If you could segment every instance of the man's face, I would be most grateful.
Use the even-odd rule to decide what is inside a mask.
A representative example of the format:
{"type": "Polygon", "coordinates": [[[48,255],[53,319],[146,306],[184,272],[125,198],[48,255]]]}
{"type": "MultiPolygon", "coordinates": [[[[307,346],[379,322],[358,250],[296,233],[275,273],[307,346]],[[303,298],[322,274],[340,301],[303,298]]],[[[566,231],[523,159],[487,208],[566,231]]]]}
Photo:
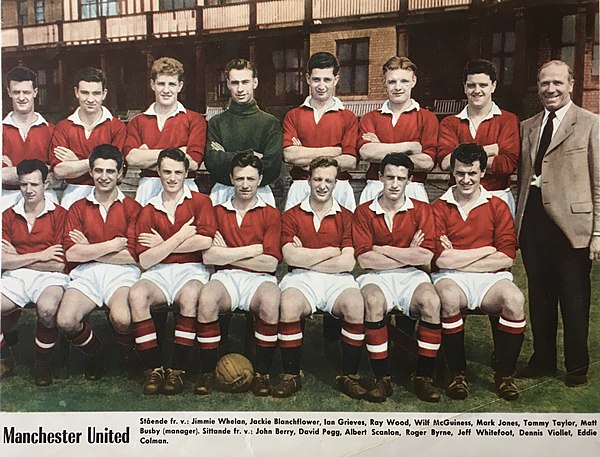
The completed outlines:
{"type": "Polygon", "coordinates": [[[29,205],[36,205],[44,199],[45,184],[42,178],[42,173],[38,170],[36,170],[28,174],[19,175],[18,179],[20,190],[25,202],[29,205]]]}
{"type": "Polygon", "coordinates": [[[492,82],[490,76],[483,73],[478,74],[474,74],[468,75],[465,83],[464,84],[464,92],[467,97],[468,105],[475,108],[482,108],[492,103],[492,95],[496,88],[496,82],[492,82]]]}
{"type": "Polygon", "coordinates": [[[383,175],[380,174],[380,179],[383,184],[383,197],[388,200],[396,202],[404,198],[405,190],[409,180],[409,170],[403,166],[398,166],[389,164],[385,166],[383,175]]]}
{"type": "Polygon", "coordinates": [[[230,178],[234,187],[235,198],[244,201],[249,201],[254,199],[257,193],[258,188],[261,182],[262,178],[257,169],[251,166],[244,167],[235,167],[230,178]]]}
{"type": "Polygon", "coordinates": [[[332,199],[332,195],[337,181],[337,168],[333,166],[327,167],[318,167],[313,170],[309,179],[310,191],[310,197],[313,201],[323,203],[327,202],[332,199]]]}
{"type": "Polygon", "coordinates": [[[178,100],[178,95],[183,87],[183,81],[179,81],[179,77],[176,75],[166,75],[162,74],[157,76],[155,80],[150,81],[151,88],[154,92],[155,96],[155,103],[165,108],[171,108],[175,106],[178,100]]]}
{"type": "Polygon", "coordinates": [[[95,188],[99,191],[106,193],[112,192],[117,186],[122,174],[122,170],[118,170],[116,161],[112,159],[105,159],[99,158],[94,161],[93,166],[90,171],[90,174],[93,180],[95,188]]]}
{"type": "Polygon", "coordinates": [[[460,196],[465,199],[469,198],[479,190],[480,186],[480,182],[486,172],[481,170],[481,165],[479,161],[475,161],[470,164],[465,164],[457,160],[455,163],[452,173],[455,179],[457,186],[456,188],[460,196]]]}
{"type": "Polygon", "coordinates": [[[176,193],[182,190],[184,184],[184,180],[186,176],[186,171],[184,163],[167,157],[162,160],[159,168],[158,169],[158,173],[164,190],[168,193],[176,193]]]}
{"type": "Polygon", "coordinates": [[[384,80],[385,89],[389,100],[392,104],[403,106],[409,102],[411,98],[411,94],[412,90],[416,84],[416,76],[412,70],[406,69],[397,69],[393,70],[389,70],[385,73],[384,80]]]}
{"type": "Polygon", "coordinates": [[[34,100],[38,92],[37,88],[33,89],[33,81],[10,81],[9,86],[7,89],[8,94],[12,101],[13,111],[20,114],[28,114],[34,111],[34,100]]]}
{"type": "Polygon", "coordinates": [[[99,115],[102,109],[103,102],[107,94],[107,90],[102,88],[102,82],[94,82],[80,81],[74,89],[75,96],[78,100],[81,110],[89,116],[99,115]]]}
{"type": "Polygon", "coordinates": [[[541,70],[538,80],[538,93],[543,106],[550,111],[555,111],[566,105],[571,99],[571,94],[573,90],[573,80],[569,78],[568,69],[566,65],[552,64],[541,70]]]}
{"type": "Polygon", "coordinates": [[[248,104],[254,100],[254,92],[258,85],[258,78],[254,77],[251,69],[230,69],[227,79],[227,86],[231,94],[232,100],[239,104],[248,104]]]}
{"type": "Polygon", "coordinates": [[[334,96],[335,88],[339,80],[339,75],[334,76],[333,67],[321,69],[317,68],[312,69],[311,73],[306,75],[306,77],[310,92],[310,96],[315,100],[321,102],[326,102],[334,96]]]}

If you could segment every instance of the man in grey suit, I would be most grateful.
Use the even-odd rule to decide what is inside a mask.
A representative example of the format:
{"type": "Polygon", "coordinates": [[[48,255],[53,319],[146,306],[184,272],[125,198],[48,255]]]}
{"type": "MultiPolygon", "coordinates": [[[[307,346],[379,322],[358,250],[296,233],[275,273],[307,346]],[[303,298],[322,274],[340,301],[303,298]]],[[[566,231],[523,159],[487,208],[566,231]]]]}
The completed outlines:
{"type": "Polygon", "coordinates": [[[534,341],[534,352],[528,364],[520,373],[521,377],[535,378],[555,374],[557,362],[556,337],[558,317],[557,306],[559,301],[564,326],[565,385],[574,387],[586,384],[589,359],[587,344],[591,288],[590,275],[592,260],[600,260],[600,161],[598,116],[575,105],[571,99],[574,81],[571,68],[563,61],[553,60],[541,66],[538,75],[538,93],[545,110],[521,123],[522,152],[519,168],[519,189],[516,218],[516,226],[528,279],[530,318],[534,341]]]}

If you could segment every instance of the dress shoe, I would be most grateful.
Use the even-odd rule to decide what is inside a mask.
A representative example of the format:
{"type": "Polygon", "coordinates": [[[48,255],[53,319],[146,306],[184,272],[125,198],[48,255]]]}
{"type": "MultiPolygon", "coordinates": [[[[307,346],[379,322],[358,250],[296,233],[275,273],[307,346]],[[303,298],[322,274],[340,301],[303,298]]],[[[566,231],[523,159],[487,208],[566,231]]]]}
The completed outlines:
{"type": "Polygon", "coordinates": [[[255,373],[251,386],[251,390],[254,395],[258,397],[264,397],[269,396],[271,392],[270,379],[268,374],[263,375],[258,373],[255,373]]]}
{"type": "Polygon", "coordinates": [[[49,361],[35,361],[33,369],[34,384],[39,387],[43,387],[51,385],[53,381],[50,365],[49,361]]]}
{"type": "Polygon", "coordinates": [[[163,386],[163,393],[167,395],[175,395],[179,394],[183,392],[183,375],[186,371],[168,368],[165,372],[165,380],[163,386]]]}
{"type": "Polygon", "coordinates": [[[199,376],[194,387],[194,393],[197,395],[207,395],[211,394],[214,388],[215,381],[215,377],[214,372],[202,372],[199,376]]]}
{"type": "Polygon", "coordinates": [[[513,401],[518,399],[519,395],[519,391],[516,385],[512,376],[499,376],[495,378],[495,384],[497,393],[499,397],[505,400],[509,401],[513,401]]]}
{"type": "Polygon", "coordinates": [[[134,346],[130,345],[118,345],[118,347],[122,363],[125,368],[127,374],[128,380],[133,380],[141,377],[143,373],[143,368],[140,360],[135,350],[134,346]]]}
{"type": "Polygon", "coordinates": [[[104,371],[104,359],[102,353],[98,352],[91,355],[87,355],[85,362],[85,370],[84,368],[85,378],[88,380],[95,381],[101,379],[103,375],[104,371]]]}
{"type": "Polygon", "coordinates": [[[143,385],[143,395],[153,395],[161,393],[163,388],[164,382],[164,372],[163,367],[160,367],[145,371],[146,379],[143,385]]]}
{"type": "Polygon", "coordinates": [[[272,396],[278,398],[285,398],[289,397],[300,390],[302,386],[301,374],[296,375],[283,373],[281,376],[281,382],[276,386],[272,390],[272,396]]]}
{"type": "Polygon", "coordinates": [[[429,377],[419,376],[414,376],[413,381],[413,386],[415,395],[421,400],[427,402],[433,402],[431,403],[439,402],[440,398],[440,394],[433,384],[433,379],[429,377]]]}
{"type": "Polygon", "coordinates": [[[447,388],[446,392],[449,397],[456,400],[463,400],[467,398],[469,391],[469,387],[464,373],[460,373],[453,376],[451,381],[447,388]]]}
{"type": "Polygon", "coordinates": [[[529,378],[533,379],[548,376],[556,376],[556,369],[548,369],[540,368],[530,365],[528,365],[517,371],[516,376],[518,378],[529,378]]]}
{"type": "Polygon", "coordinates": [[[393,391],[392,384],[392,380],[391,376],[386,376],[377,379],[374,386],[369,390],[368,390],[364,396],[364,399],[370,402],[380,403],[386,401],[387,398],[392,395],[393,391]]]}
{"type": "Polygon", "coordinates": [[[367,391],[360,383],[360,378],[356,373],[351,375],[340,375],[336,377],[336,383],[339,390],[351,398],[356,399],[363,399],[367,391]]]}
{"type": "Polygon", "coordinates": [[[579,375],[575,374],[567,374],[565,377],[564,382],[567,387],[578,387],[586,385],[588,381],[587,374],[583,374],[579,375]]]}

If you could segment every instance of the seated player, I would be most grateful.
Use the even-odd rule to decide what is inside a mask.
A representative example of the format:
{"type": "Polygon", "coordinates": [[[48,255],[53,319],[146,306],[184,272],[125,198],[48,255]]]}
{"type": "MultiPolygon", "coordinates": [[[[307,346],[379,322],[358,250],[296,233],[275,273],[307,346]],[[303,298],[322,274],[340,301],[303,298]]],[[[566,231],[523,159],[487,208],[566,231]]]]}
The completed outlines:
{"type": "Polygon", "coordinates": [[[65,334],[70,342],[86,355],[85,376],[87,380],[99,380],[104,374],[104,357],[101,350],[101,342],[88,322],[87,315],[106,304],[108,308],[108,317],[124,363],[130,377],[136,364],[130,325],[131,319],[127,300],[129,289],[139,278],[140,272],[134,258],[135,226],[140,207],[138,203],[123,194],[118,187],[123,171],[123,155],[115,146],[104,144],[95,147],[88,158],[90,173],[95,189],[84,198],[77,201],[69,209],[64,236],[64,244],[67,261],[76,265],[70,272],[71,281],[62,299],[57,317],[59,329],[65,334]]]}
{"type": "Polygon", "coordinates": [[[361,399],[367,391],[359,384],[358,370],[364,337],[363,332],[364,305],[358,286],[351,273],[355,265],[351,233],[352,213],[337,202],[333,197],[339,167],[337,161],[330,157],[319,157],[310,162],[309,171],[310,195],[299,204],[284,213],[282,220],[282,250],[284,259],[292,270],[281,280],[280,288],[282,292],[278,335],[284,371],[279,384],[273,388],[272,395],[276,397],[289,397],[302,388],[300,365],[303,336],[301,320],[320,310],[342,319],[341,345],[342,349],[342,374],[336,377],[337,388],[352,398],[361,399]]]}
{"type": "Polygon", "coordinates": [[[143,388],[143,394],[150,395],[161,393],[178,394],[183,391],[183,378],[196,334],[196,311],[200,290],[210,277],[202,262],[202,252],[210,247],[216,231],[214,213],[210,199],[206,196],[192,191],[184,183],[189,167],[189,161],[184,152],[174,147],[160,151],[157,160],[158,172],[163,189],[159,194],[151,198],[140,213],[137,224],[137,251],[140,266],[145,270],[140,279],[131,289],[129,298],[136,348],[146,370],[146,378],[143,388]],[[179,309],[175,324],[173,357],[166,371],[163,366],[157,340],[156,329],[150,313],[152,308],[158,308],[166,305],[178,304],[179,309]]]}
{"type": "Polygon", "coordinates": [[[460,144],[451,154],[451,170],[457,185],[452,187],[433,204],[438,243],[435,263],[440,270],[432,276],[442,304],[443,345],[451,375],[451,381],[447,388],[448,397],[455,399],[464,399],[468,396],[469,388],[465,373],[466,365],[464,342],[464,324],[461,312],[478,308],[487,313],[499,316],[495,338],[495,384],[498,395],[507,400],[515,400],[520,395],[513,376],[523,340],[525,329],[524,298],[522,293],[512,281],[512,275],[509,270],[516,255],[516,238],[512,216],[506,203],[486,190],[481,184],[488,160],[484,148],[478,144],[460,144]]]}
{"type": "Polygon", "coordinates": [[[440,301],[428,275],[423,269],[428,270],[434,254],[435,242],[434,219],[430,205],[405,196],[405,191],[415,166],[407,155],[400,153],[391,153],[381,160],[379,176],[384,189],[375,199],[357,207],[353,221],[353,238],[356,256],[360,266],[369,271],[357,278],[365,304],[365,341],[372,369],[376,378],[375,386],[364,396],[368,401],[382,402],[393,393],[388,364],[388,336],[385,317],[392,309],[399,309],[406,316],[420,320],[417,332],[418,354],[413,384],[415,394],[421,401],[438,402],[441,397],[433,385],[435,361],[441,342],[440,301]]]}
{"type": "Polygon", "coordinates": [[[159,194],[162,190],[161,182],[157,173],[157,159],[161,150],[169,148],[178,148],[185,153],[190,164],[186,181],[186,185],[192,190],[198,190],[194,180],[194,176],[203,159],[206,137],[206,122],[201,114],[185,108],[177,99],[183,87],[184,68],[180,62],[170,57],[161,57],[154,62],[151,69],[150,85],[156,99],[146,111],[134,117],[127,126],[127,136],[124,152],[128,166],[142,169],[135,199],[142,205],[146,205],[149,199],[159,194]]]}
{"type": "Polygon", "coordinates": [[[32,302],[36,304],[38,318],[35,328],[34,382],[38,386],[46,386],[52,383],[52,375],[50,369],[50,357],[58,339],[58,331],[56,325],[56,315],[63,291],[68,282],[68,276],[64,273],[65,261],[63,253],[62,238],[67,212],[61,207],[55,204],[44,195],[48,170],[47,164],[37,159],[21,161],[16,168],[19,184],[23,198],[2,214],[2,280],[0,350],[0,379],[10,375],[14,366],[14,359],[4,339],[4,334],[15,330],[21,308],[32,302]]]}
{"type": "Polygon", "coordinates": [[[234,187],[234,195],[227,201],[214,207],[218,231],[215,236],[212,247],[203,254],[204,263],[215,265],[216,271],[201,291],[198,306],[197,339],[199,343],[202,372],[195,387],[195,394],[203,395],[211,393],[214,382],[214,375],[220,338],[219,313],[240,309],[251,312],[255,317],[255,375],[251,389],[255,396],[268,396],[271,391],[269,374],[276,346],[279,315],[280,292],[274,274],[281,257],[280,247],[281,215],[278,210],[267,204],[256,194],[262,178],[262,161],[251,152],[242,152],[233,157],[231,164],[231,181],[234,187]]]}
{"type": "Polygon", "coordinates": [[[358,122],[354,113],[345,109],[342,103],[335,95],[335,89],[339,80],[339,64],[335,56],[327,52],[318,52],[311,56],[307,65],[306,79],[310,93],[302,105],[293,109],[287,113],[283,124],[284,136],[284,160],[293,166],[290,172],[293,181],[289,189],[285,209],[289,209],[303,201],[309,196],[310,190],[308,183],[309,176],[308,167],[313,158],[324,156],[335,158],[340,168],[339,178],[335,187],[334,196],[341,205],[353,212],[356,206],[353,190],[349,182],[350,177],[348,170],[356,168],[358,155],[356,148],[358,122]]]}

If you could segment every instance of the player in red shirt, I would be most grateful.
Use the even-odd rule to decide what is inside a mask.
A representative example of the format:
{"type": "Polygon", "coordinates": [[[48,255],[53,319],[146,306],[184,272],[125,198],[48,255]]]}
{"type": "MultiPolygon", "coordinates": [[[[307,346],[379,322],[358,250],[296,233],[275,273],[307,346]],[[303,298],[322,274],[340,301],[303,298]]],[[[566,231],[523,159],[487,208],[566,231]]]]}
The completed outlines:
{"type": "Polygon", "coordinates": [[[108,316],[126,368],[131,377],[135,361],[130,325],[131,319],[127,300],[129,289],[138,279],[140,272],[134,258],[135,226],[140,207],[138,203],[123,194],[117,186],[123,174],[123,155],[114,145],[103,144],[95,147],[89,157],[89,173],[94,183],[94,191],[76,202],[69,208],[63,243],[67,260],[69,264],[71,281],[63,297],[57,317],[58,326],[72,344],[86,355],[85,376],[87,380],[97,380],[103,376],[104,364],[100,341],[86,318],[95,309],[106,305],[109,311],[108,316]]]}
{"type": "Polygon", "coordinates": [[[141,177],[135,199],[145,206],[149,199],[160,193],[162,189],[157,170],[157,159],[161,150],[169,148],[178,148],[185,152],[190,164],[186,184],[191,189],[197,191],[198,189],[194,181],[194,176],[203,159],[206,137],[206,122],[203,116],[184,107],[178,100],[178,96],[183,88],[184,67],[177,59],[162,57],[154,62],[151,69],[150,85],[155,95],[155,100],[145,112],[134,117],[127,126],[127,138],[124,150],[128,166],[141,169],[141,177]]]}
{"type": "Polygon", "coordinates": [[[234,196],[215,207],[217,230],[213,244],[203,255],[204,262],[215,265],[215,272],[208,283],[201,290],[198,305],[197,339],[199,343],[202,370],[195,387],[195,393],[201,395],[210,394],[213,388],[216,363],[220,338],[219,313],[240,309],[251,312],[255,317],[255,376],[250,390],[257,396],[268,396],[271,392],[269,374],[276,346],[279,315],[280,292],[274,273],[281,258],[280,236],[281,232],[281,214],[257,195],[263,174],[262,161],[251,152],[240,152],[231,161],[231,181],[234,187],[234,196]]]}
{"type": "MultiPolygon", "coordinates": [[[[16,165],[22,160],[31,159],[38,159],[50,166],[48,151],[54,126],[50,124],[38,113],[34,111],[34,102],[38,92],[36,73],[25,67],[16,67],[7,72],[7,91],[12,103],[12,111],[2,120],[2,189],[1,210],[3,211],[16,203],[21,197],[16,169],[16,165]]],[[[46,189],[46,197],[57,203],[57,197],[54,191],[46,189]]]]}
{"type": "Polygon", "coordinates": [[[498,395],[505,400],[515,400],[520,395],[513,376],[523,340],[525,329],[524,298],[522,293],[512,281],[512,275],[509,271],[515,257],[517,246],[513,220],[506,202],[494,196],[481,185],[488,159],[486,152],[480,144],[469,143],[459,145],[452,153],[450,162],[456,185],[452,187],[432,205],[434,210],[437,244],[435,263],[440,270],[432,276],[442,304],[443,345],[452,378],[447,388],[448,397],[455,399],[467,398],[469,389],[465,373],[466,363],[464,344],[464,324],[461,311],[478,308],[487,313],[499,316],[494,344],[496,358],[495,367],[495,384],[498,395]]]}
{"type": "Polygon", "coordinates": [[[361,158],[370,163],[366,175],[367,183],[360,196],[360,203],[373,200],[382,189],[384,184],[379,180],[379,163],[389,153],[404,153],[409,155],[415,167],[415,172],[406,187],[405,196],[425,202],[429,201],[424,185],[428,172],[433,168],[436,157],[436,148],[438,133],[438,121],[434,114],[422,108],[410,95],[417,81],[415,64],[406,57],[395,57],[389,59],[383,66],[383,82],[388,98],[379,110],[371,111],[360,119],[358,147],[361,158]]]}
{"type": "MultiPolygon", "coordinates": [[[[514,215],[515,203],[510,188],[510,176],[515,173],[520,151],[519,121],[516,115],[501,109],[493,102],[492,95],[495,91],[497,82],[495,67],[489,60],[476,59],[466,63],[463,73],[464,92],[467,97],[467,106],[457,115],[446,117],[440,122],[437,160],[443,171],[450,171],[450,155],[459,144],[473,142],[483,146],[487,156],[487,172],[481,183],[484,188],[505,201],[514,215]]],[[[450,184],[454,183],[452,178],[450,184]]]]}
{"type": "Polygon", "coordinates": [[[286,115],[283,125],[284,134],[283,147],[284,161],[293,166],[290,172],[293,181],[289,189],[285,209],[287,210],[305,200],[310,193],[308,166],[314,158],[324,156],[335,158],[341,167],[334,193],[337,201],[352,212],[356,206],[353,190],[349,182],[350,176],[347,171],[356,168],[358,155],[356,148],[358,125],[357,117],[350,111],[345,109],[342,103],[334,94],[340,77],[338,73],[340,67],[336,58],[328,52],[318,52],[311,56],[307,65],[306,79],[310,93],[302,105],[289,111],[286,115]]]}
{"type": "Polygon", "coordinates": [[[2,280],[0,348],[0,379],[10,375],[14,365],[14,359],[3,336],[15,331],[21,308],[32,302],[36,304],[38,318],[35,329],[35,347],[34,380],[37,386],[46,386],[52,383],[52,377],[49,360],[57,340],[56,314],[64,289],[68,282],[68,276],[64,272],[65,262],[63,252],[62,237],[66,216],[66,211],[44,196],[44,192],[48,169],[45,163],[37,159],[30,159],[19,162],[16,171],[23,198],[2,214],[2,280]]]}
{"type": "Polygon", "coordinates": [[[354,214],[353,227],[353,239],[356,257],[362,269],[370,270],[357,278],[365,304],[365,341],[372,368],[376,378],[375,386],[364,396],[368,401],[382,402],[393,393],[388,365],[388,339],[385,315],[394,308],[401,310],[404,315],[420,321],[417,332],[418,356],[413,385],[416,396],[423,401],[436,402],[441,398],[433,385],[435,361],[441,340],[440,301],[428,274],[421,269],[429,269],[435,246],[434,236],[433,215],[430,205],[405,196],[405,191],[414,167],[410,157],[401,153],[391,153],[381,160],[379,176],[383,184],[383,190],[375,199],[359,206],[354,214]]]}
{"type": "Polygon", "coordinates": [[[89,67],[81,70],[75,76],[74,94],[80,106],[68,117],[57,124],[52,139],[50,155],[51,166],[55,176],[59,179],[64,179],[67,184],[61,200],[61,205],[67,210],[74,202],[89,195],[94,190],[94,184],[90,172],[88,159],[91,152],[96,146],[103,144],[110,144],[122,151],[126,134],[126,128],[124,123],[113,116],[103,104],[107,94],[105,73],[98,69],[89,67]]]}
{"type": "Polygon", "coordinates": [[[364,337],[363,332],[364,305],[358,286],[351,273],[355,265],[351,233],[352,213],[335,200],[333,194],[339,169],[336,159],[329,157],[319,157],[310,161],[309,172],[310,195],[299,204],[284,213],[282,220],[282,249],[284,258],[291,270],[282,280],[280,286],[282,292],[278,335],[283,364],[283,373],[280,384],[274,387],[272,393],[274,397],[289,397],[302,388],[300,365],[303,337],[301,320],[319,309],[342,320],[341,342],[342,346],[342,374],[336,377],[337,388],[352,398],[361,399],[367,391],[359,384],[358,369],[364,337]]]}
{"type": "Polygon", "coordinates": [[[202,252],[210,247],[216,232],[216,224],[211,201],[207,196],[191,190],[183,183],[189,167],[189,161],[184,152],[174,147],[160,152],[157,159],[158,172],[163,188],[162,192],[150,199],[141,212],[137,224],[137,253],[141,267],[146,270],[130,292],[129,297],[136,347],[146,371],[143,393],[149,395],[161,393],[178,394],[183,391],[183,375],[186,369],[190,351],[196,335],[196,311],[201,288],[209,280],[209,274],[202,262],[202,252]],[[165,370],[162,365],[155,327],[150,314],[151,308],[178,303],[180,311],[176,319],[172,364],[165,370]]]}

